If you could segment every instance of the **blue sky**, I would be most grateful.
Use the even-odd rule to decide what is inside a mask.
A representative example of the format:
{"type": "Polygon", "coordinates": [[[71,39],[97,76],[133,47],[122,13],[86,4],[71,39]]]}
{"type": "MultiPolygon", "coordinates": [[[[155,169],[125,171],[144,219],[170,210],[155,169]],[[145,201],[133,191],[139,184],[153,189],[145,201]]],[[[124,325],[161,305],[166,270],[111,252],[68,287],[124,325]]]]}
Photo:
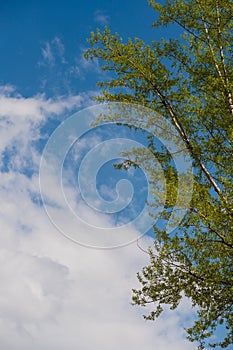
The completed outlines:
{"type": "MultiPolygon", "coordinates": [[[[56,220],[62,223],[63,228],[81,240],[89,234],[90,241],[98,241],[97,229],[87,229],[84,222],[76,223],[70,215],[70,209],[63,209],[60,196],[56,189],[60,179],[49,157],[45,158],[47,168],[42,179],[46,187],[46,199],[50,206],[50,213],[55,221],[51,222],[42,204],[39,185],[40,177],[39,170],[43,149],[54,131],[60,124],[62,130],[70,116],[93,105],[92,96],[97,93],[96,82],[105,78],[98,62],[88,63],[81,56],[87,45],[86,39],[90,32],[107,24],[113,32],[119,32],[124,38],[137,36],[148,42],[168,34],[168,30],[155,30],[150,27],[156,15],[144,0],[136,1],[92,1],[10,0],[0,3],[0,155],[1,189],[0,222],[1,227],[0,248],[0,345],[3,350],[52,349],[60,350],[95,349],[107,350],[130,349],[164,350],[171,347],[175,350],[195,350],[195,345],[187,342],[182,327],[189,325],[193,317],[189,302],[184,299],[178,309],[171,313],[167,310],[157,322],[145,322],[142,316],[143,311],[131,305],[131,289],[138,286],[136,275],[148,261],[148,256],[134,243],[120,249],[99,250],[89,249],[75,243],[59,233],[56,226],[56,220]]],[[[84,155],[108,138],[125,137],[135,138],[135,133],[107,127],[103,129],[94,129],[70,147],[64,162],[63,189],[71,209],[88,222],[94,222],[94,226],[110,228],[115,225],[117,220],[123,221],[138,214],[147,195],[146,178],[140,170],[126,172],[114,170],[112,166],[116,159],[107,162],[97,173],[97,188],[105,201],[117,199],[116,184],[122,177],[132,182],[135,192],[132,203],[123,215],[121,210],[112,221],[106,213],[95,211],[81,201],[77,183],[78,166],[84,160],[84,155]]],[[[127,228],[123,233],[127,240],[140,234],[135,227],[127,228]]],[[[148,235],[139,241],[142,248],[146,248],[153,243],[148,235]]],[[[137,140],[143,143],[143,135],[137,135],[137,140]]],[[[108,242],[104,232],[102,239],[108,242]]]]}
{"type": "Polygon", "coordinates": [[[147,6],[146,1],[138,1],[133,3],[120,1],[78,1],[74,0],[64,1],[16,1],[12,0],[0,5],[0,31],[4,34],[1,39],[0,75],[2,84],[10,83],[16,85],[24,95],[28,95],[32,93],[45,92],[48,96],[57,93],[67,93],[68,88],[75,92],[95,88],[96,77],[88,76],[88,80],[83,77],[75,76],[69,76],[69,83],[62,80],[64,72],[67,76],[71,66],[75,66],[83,50],[87,46],[86,39],[91,31],[108,23],[113,31],[117,31],[126,36],[142,36],[148,41],[155,35],[155,31],[150,27],[155,15],[152,10],[147,6]],[[43,59],[42,53],[48,43],[53,54],[57,56],[54,61],[43,59]],[[64,52],[59,54],[59,45],[64,47],[64,52]],[[47,85],[42,84],[44,79],[48,80],[47,85]]]}

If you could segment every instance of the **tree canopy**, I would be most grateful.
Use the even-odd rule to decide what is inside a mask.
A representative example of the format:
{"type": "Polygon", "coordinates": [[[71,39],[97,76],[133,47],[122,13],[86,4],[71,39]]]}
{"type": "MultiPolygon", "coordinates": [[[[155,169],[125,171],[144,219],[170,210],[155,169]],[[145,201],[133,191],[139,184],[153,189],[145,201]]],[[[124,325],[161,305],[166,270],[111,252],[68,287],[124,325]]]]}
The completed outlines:
{"type": "MultiPolygon", "coordinates": [[[[179,38],[163,38],[148,45],[143,40],[136,38],[125,41],[116,33],[112,34],[109,28],[91,33],[89,41],[90,47],[84,55],[89,59],[99,59],[103,70],[111,72],[111,78],[98,84],[104,90],[99,101],[115,101],[135,103],[148,107],[160,113],[172,122],[187,148],[193,161],[194,175],[194,190],[188,213],[173,234],[168,234],[165,228],[154,226],[155,236],[154,247],[149,249],[150,263],[137,275],[141,285],[141,290],[133,290],[133,303],[143,306],[154,303],[154,310],[144,317],[151,320],[159,316],[166,304],[175,309],[184,295],[190,299],[197,316],[192,326],[186,330],[189,341],[198,341],[201,349],[207,346],[229,348],[233,342],[233,274],[232,267],[233,245],[233,168],[232,164],[233,146],[233,6],[232,0],[172,0],[161,3],[150,0],[150,4],[159,16],[152,26],[176,26],[182,33],[179,38]],[[224,326],[224,335],[220,341],[215,341],[213,336],[219,324],[224,326]]],[[[170,190],[163,215],[164,221],[168,219],[176,197],[177,178],[175,168],[168,153],[156,150],[156,144],[151,138],[148,143],[148,147],[161,161],[170,190]]],[[[137,151],[129,155],[129,164],[139,164],[144,161],[137,151]]]]}

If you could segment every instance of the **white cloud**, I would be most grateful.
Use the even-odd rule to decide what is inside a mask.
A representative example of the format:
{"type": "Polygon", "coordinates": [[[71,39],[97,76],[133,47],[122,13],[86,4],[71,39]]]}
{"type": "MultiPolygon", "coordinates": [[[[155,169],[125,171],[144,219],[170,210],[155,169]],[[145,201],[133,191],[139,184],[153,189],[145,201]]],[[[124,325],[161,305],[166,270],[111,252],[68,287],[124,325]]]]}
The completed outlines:
{"type": "Polygon", "coordinates": [[[66,61],[64,56],[65,52],[65,48],[63,43],[62,42],[61,38],[60,38],[56,36],[52,41],[52,45],[54,45],[54,47],[55,47],[62,62],[63,63],[67,62],[66,61]]]}
{"type": "Polygon", "coordinates": [[[33,97],[26,98],[18,94],[17,95],[13,89],[4,89],[0,90],[0,167],[3,167],[3,157],[6,152],[8,156],[7,164],[13,166],[13,161],[16,168],[22,167],[24,161],[31,162],[32,165],[38,162],[38,155],[35,149],[32,151],[32,143],[42,137],[41,132],[41,126],[45,124],[48,119],[68,112],[78,108],[87,100],[87,97],[83,95],[73,95],[66,97],[62,97],[55,99],[48,99],[43,95],[37,95],[33,97]]]}
{"type": "Polygon", "coordinates": [[[94,18],[95,22],[100,23],[98,24],[104,25],[108,24],[110,19],[109,15],[106,14],[105,11],[101,10],[96,10],[94,14],[94,18]]]}
{"type": "Polygon", "coordinates": [[[46,61],[49,65],[52,65],[53,64],[55,59],[53,53],[52,54],[51,44],[48,42],[46,42],[44,47],[41,50],[42,56],[45,64],[46,61]]]}
{"type": "Polygon", "coordinates": [[[13,85],[8,84],[6,85],[0,85],[0,95],[3,95],[8,96],[15,91],[15,87],[11,86],[13,85]]]}
{"type": "MultiPolygon", "coordinates": [[[[76,58],[75,63],[75,64],[70,67],[70,72],[69,70],[70,75],[74,77],[78,77],[82,79],[84,79],[88,73],[95,73],[102,77],[106,75],[106,72],[103,72],[101,67],[97,58],[91,59],[86,59],[82,56],[84,55],[82,54],[81,55],[76,58]]],[[[85,51],[83,50],[82,50],[82,53],[85,51]]]]}
{"type": "Polygon", "coordinates": [[[72,94],[72,91],[76,91],[77,85],[77,80],[84,80],[89,78],[91,74],[97,74],[100,79],[108,73],[102,71],[98,59],[87,60],[82,56],[86,48],[80,47],[78,53],[72,58],[67,54],[65,54],[65,47],[61,39],[56,36],[52,40],[44,42],[41,48],[41,54],[37,64],[41,72],[40,77],[40,87],[44,90],[50,91],[55,95],[64,94],[64,91],[72,94]]]}
{"type": "Polygon", "coordinates": [[[46,65],[50,66],[54,66],[57,59],[59,60],[59,62],[63,64],[66,63],[65,54],[65,48],[63,43],[62,42],[61,38],[60,38],[56,36],[50,41],[46,41],[43,45],[41,49],[41,54],[42,58],[39,60],[38,65],[41,66],[46,66],[46,65]]]}
{"type": "MultiPolygon", "coordinates": [[[[1,229],[0,242],[0,347],[5,350],[51,350],[70,350],[85,349],[108,350],[131,349],[164,350],[170,347],[175,350],[193,350],[195,346],[185,342],[181,328],[183,314],[187,315],[186,309],[190,310],[186,303],[182,304],[179,312],[166,313],[158,322],[145,322],[142,317],[142,312],[139,308],[131,306],[131,287],[137,287],[136,272],[147,263],[147,256],[133,244],[124,248],[107,251],[88,249],[73,243],[61,235],[50,222],[43,208],[34,198],[39,195],[38,172],[40,153],[31,143],[41,136],[41,127],[52,115],[61,116],[69,110],[80,107],[83,98],[79,96],[73,96],[56,99],[48,99],[40,95],[29,98],[10,93],[10,88],[2,89],[0,99],[1,122],[0,135],[2,154],[13,145],[21,145],[14,151],[18,161],[7,171],[1,170],[1,185],[0,222],[1,229]],[[23,157],[31,161],[34,171],[31,177],[21,171],[23,157]]],[[[81,225],[76,227],[77,232],[83,230],[81,225]]],[[[100,221],[105,222],[105,217],[98,217],[100,221]]],[[[67,221],[67,228],[73,223],[67,221]]],[[[149,239],[142,244],[149,245],[149,239]]]]}

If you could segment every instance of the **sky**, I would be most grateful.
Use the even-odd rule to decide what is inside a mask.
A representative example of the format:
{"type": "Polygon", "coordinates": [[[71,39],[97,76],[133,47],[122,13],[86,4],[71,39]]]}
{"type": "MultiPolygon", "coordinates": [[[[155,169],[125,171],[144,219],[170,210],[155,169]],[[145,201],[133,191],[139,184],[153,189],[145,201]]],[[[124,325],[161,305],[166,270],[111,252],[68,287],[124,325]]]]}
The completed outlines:
{"type": "MultiPolygon", "coordinates": [[[[0,348],[6,350],[52,350],[81,350],[155,349],[194,350],[196,345],[187,342],[182,326],[189,326],[194,316],[188,301],[184,299],[177,310],[170,312],[166,310],[159,320],[152,322],[143,320],[143,313],[148,311],[131,305],[131,289],[139,287],[135,274],[149,263],[147,254],[139,249],[135,240],[141,233],[137,226],[127,225],[127,220],[138,216],[147,195],[147,179],[141,170],[115,171],[112,165],[119,160],[117,150],[121,150],[122,142],[118,137],[130,139],[130,132],[107,124],[102,128],[86,127],[86,121],[100,110],[95,106],[92,97],[99,92],[95,82],[105,78],[98,61],[88,62],[84,60],[82,54],[87,47],[86,39],[92,30],[108,25],[113,32],[118,32],[125,37],[140,37],[148,42],[167,33],[153,30],[150,26],[156,15],[145,1],[67,0],[56,1],[10,0],[0,3],[0,155],[0,187],[1,191],[0,220],[1,233],[0,238],[0,348]],[[118,241],[114,232],[121,224],[125,225],[118,241]],[[117,210],[116,215],[105,211],[113,200],[111,210],[117,210]],[[97,193],[92,193],[92,181],[96,181],[97,193]],[[81,182],[81,187],[77,188],[77,179],[81,182]],[[81,138],[76,142],[77,134],[81,138]]],[[[139,244],[144,250],[153,243],[151,236],[147,234],[140,238],[139,244]]],[[[137,135],[137,142],[143,143],[142,135],[137,135]]]]}

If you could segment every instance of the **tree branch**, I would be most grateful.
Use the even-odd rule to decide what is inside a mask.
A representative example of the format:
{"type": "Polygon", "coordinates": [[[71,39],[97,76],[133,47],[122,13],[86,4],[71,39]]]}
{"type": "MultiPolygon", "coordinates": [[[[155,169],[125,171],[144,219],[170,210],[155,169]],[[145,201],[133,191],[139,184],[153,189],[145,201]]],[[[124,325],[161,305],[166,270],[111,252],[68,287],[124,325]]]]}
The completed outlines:
{"type": "MultiPolygon", "coordinates": [[[[195,152],[193,147],[190,141],[187,136],[185,131],[180,122],[171,104],[166,98],[160,90],[150,79],[147,74],[144,73],[140,68],[131,58],[127,57],[128,62],[130,63],[132,67],[138,71],[141,75],[148,83],[151,87],[154,92],[156,93],[164,107],[168,111],[175,126],[179,134],[185,143],[190,152],[194,159],[201,169],[205,175],[206,177],[212,185],[215,191],[228,207],[228,203],[227,199],[222,193],[219,187],[205,166],[201,161],[195,152]]],[[[118,56],[122,56],[121,52],[118,51],[118,56]]]]}
{"type": "MultiPolygon", "coordinates": [[[[206,24],[206,20],[204,16],[202,15],[201,14],[201,19],[203,24],[204,30],[206,34],[207,39],[207,43],[209,47],[214,64],[217,72],[223,85],[225,92],[225,97],[228,103],[230,114],[231,112],[232,119],[233,121],[233,101],[231,92],[228,88],[229,84],[224,58],[223,48],[221,44],[219,48],[220,52],[220,57],[222,65],[223,71],[223,75],[222,73],[219,65],[215,57],[214,49],[212,45],[208,28],[206,24]]],[[[220,19],[218,1],[216,0],[217,21],[219,38],[221,37],[220,19]]],[[[196,0],[197,3],[201,12],[202,9],[201,5],[198,0],[196,0]]]]}
{"type": "Polygon", "coordinates": [[[212,227],[210,223],[209,224],[209,219],[201,212],[195,208],[190,208],[190,210],[196,213],[206,221],[208,226],[206,227],[208,228],[218,236],[224,244],[231,248],[233,248],[233,244],[231,244],[225,241],[225,237],[212,227]]]}

